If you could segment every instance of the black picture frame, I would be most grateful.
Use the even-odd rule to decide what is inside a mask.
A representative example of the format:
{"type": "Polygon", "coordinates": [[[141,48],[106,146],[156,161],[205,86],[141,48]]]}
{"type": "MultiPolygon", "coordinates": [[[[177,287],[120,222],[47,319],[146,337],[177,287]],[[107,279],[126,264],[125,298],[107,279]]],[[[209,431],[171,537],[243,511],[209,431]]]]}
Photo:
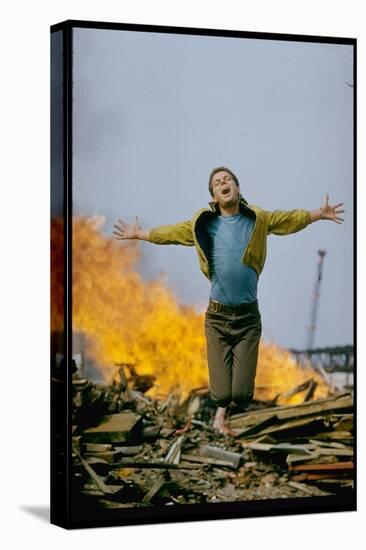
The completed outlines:
{"type": "MultiPolygon", "coordinates": [[[[51,291],[51,309],[62,309],[62,326],[57,333],[51,332],[51,522],[67,529],[108,526],[209,520],[345,511],[356,511],[356,489],[344,491],[340,495],[233,502],[225,502],[168,506],[159,505],[140,508],[102,509],[96,505],[95,501],[73,493],[73,409],[72,293],[73,261],[72,254],[73,174],[73,31],[80,28],[185,35],[227,37],[238,39],[255,39],[281,41],[314,42],[324,44],[346,44],[353,47],[354,71],[353,97],[354,107],[353,117],[354,161],[354,206],[356,206],[356,141],[357,59],[356,38],[278,34],[232,30],[176,27],[69,20],[51,26],[51,225],[57,219],[59,223],[51,229],[57,233],[57,247],[51,247],[52,270],[58,265],[60,285],[51,291]]],[[[356,300],[354,300],[354,345],[356,341],[356,300]]],[[[356,251],[356,219],[354,219],[354,243],[356,251]]],[[[354,374],[354,385],[357,389],[356,368],[354,374]]],[[[355,445],[355,483],[357,469],[355,445]]],[[[356,257],[354,263],[354,273],[356,273],[356,257]]],[[[356,392],[354,398],[356,408],[356,392]]]]}

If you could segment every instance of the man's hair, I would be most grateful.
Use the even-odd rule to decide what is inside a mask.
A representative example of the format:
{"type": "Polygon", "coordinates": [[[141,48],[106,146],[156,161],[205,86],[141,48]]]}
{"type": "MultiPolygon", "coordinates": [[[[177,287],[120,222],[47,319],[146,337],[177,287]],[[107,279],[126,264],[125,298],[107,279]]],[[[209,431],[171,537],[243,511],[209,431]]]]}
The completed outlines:
{"type": "Polygon", "coordinates": [[[239,185],[239,181],[237,177],[231,170],[226,167],[222,166],[213,169],[210,174],[209,179],[209,191],[212,197],[213,195],[213,190],[212,181],[216,173],[221,171],[225,171],[232,177],[238,187],[239,185]]]}

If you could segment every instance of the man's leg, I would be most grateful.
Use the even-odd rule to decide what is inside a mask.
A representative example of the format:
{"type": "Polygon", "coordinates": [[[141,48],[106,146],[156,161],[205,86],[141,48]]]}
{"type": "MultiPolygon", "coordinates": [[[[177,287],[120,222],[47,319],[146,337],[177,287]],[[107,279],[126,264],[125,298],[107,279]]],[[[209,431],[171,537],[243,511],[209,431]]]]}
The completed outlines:
{"type": "Polygon", "coordinates": [[[249,313],[243,316],[241,320],[233,330],[236,338],[236,344],[233,348],[232,396],[233,401],[240,406],[244,406],[252,400],[254,392],[254,385],[258,356],[258,350],[262,329],[260,313],[249,313]]]}
{"type": "Polygon", "coordinates": [[[232,399],[232,365],[233,357],[231,344],[228,341],[228,336],[227,323],[225,317],[220,314],[206,314],[205,323],[205,330],[207,346],[207,355],[209,374],[209,381],[211,397],[218,407],[213,426],[222,433],[228,432],[225,422],[225,414],[226,406],[229,405],[232,399]]]}

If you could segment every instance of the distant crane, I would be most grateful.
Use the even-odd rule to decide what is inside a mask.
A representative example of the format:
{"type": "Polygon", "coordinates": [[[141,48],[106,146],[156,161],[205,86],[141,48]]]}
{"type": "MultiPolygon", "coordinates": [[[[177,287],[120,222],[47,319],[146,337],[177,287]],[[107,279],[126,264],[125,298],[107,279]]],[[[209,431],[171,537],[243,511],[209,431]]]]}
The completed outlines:
{"type": "Polygon", "coordinates": [[[318,258],[317,273],[314,288],[312,302],[310,322],[308,334],[307,351],[313,349],[315,333],[316,331],[316,324],[320,293],[320,287],[322,276],[324,258],[326,254],[326,250],[318,250],[318,258]]]}

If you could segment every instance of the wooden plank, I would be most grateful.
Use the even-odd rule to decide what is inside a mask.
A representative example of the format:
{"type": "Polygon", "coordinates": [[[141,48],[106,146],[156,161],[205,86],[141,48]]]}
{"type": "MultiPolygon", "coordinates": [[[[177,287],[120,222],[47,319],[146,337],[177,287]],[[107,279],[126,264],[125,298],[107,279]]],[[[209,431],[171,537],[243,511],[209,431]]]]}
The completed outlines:
{"type": "Polygon", "coordinates": [[[131,437],[141,431],[142,425],[142,417],[136,413],[128,412],[123,412],[115,414],[109,415],[102,417],[101,423],[98,426],[86,429],[82,435],[83,442],[94,443],[116,443],[128,441],[131,437]]]}
{"type": "MultiPolygon", "coordinates": [[[[345,400],[351,399],[353,404],[353,400],[351,394],[347,393],[330,398],[320,399],[311,403],[300,404],[290,405],[284,405],[267,408],[250,412],[245,412],[230,416],[233,420],[253,415],[271,413],[275,413],[281,411],[290,410],[298,408],[304,408],[310,407],[314,405],[320,405],[327,406],[330,404],[339,402],[345,400]]],[[[335,413],[331,416],[337,416],[342,417],[347,416],[347,413],[335,413]]]]}
{"type": "Polygon", "coordinates": [[[334,462],[336,463],[318,464],[309,464],[289,465],[288,468],[289,471],[303,471],[307,472],[312,471],[332,471],[337,472],[353,470],[354,466],[353,462],[334,462]]]}
{"type": "Polygon", "coordinates": [[[348,395],[335,398],[315,401],[292,406],[273,407],[268,409],[264,409],[260,411],[250,412],[232,416],[229,423],[231,428],[243,428],[260,422],[274,415],[278,417],[279,420],[283,420],[293,418],[298,418],[302,416],[316,415],[341,409],[348,409],[353,407],[353,398],[349,395],[348,395]]]}
{"type": "Polygon", "coordinates": [[[287,453],[312,453],[313,449],[314,449],[314,445],[298,445],[289,443],[269,444],[258,442],[250,442],[242,444],[243,448],[249,448],[253,450],[262,451],[271,451],[287,453]]]}
{"type": "MultiPolygon", "coordinates": [[[[261,435],[253,441],[254,440],[249,439],[248,441],[249,443],[253,442],[258,443],[264,443],[277,444],[277,440],[269,435],[265,434],[266,435],[261,435]]],[[[241,443],[243,446],[246,442],[246,440],[242,440],[241,443]]]]}
{"type": "Polygon", "coordinates": [[[180,461],[182,445],[184,441],[185,437],[184,433],[183,435],[180,436],[176,438],[176,439],[171,445],[166,455],[165,460],[166,463],[179,464],[180,461]]]}
{"type": "Polygon", "coordinates": [[[318,448],[315,453],[319,456],[351,456],[355,455],[353,449],[348,449],[346,448],[342,449],[338,449],[334,448],[328,449],[322,448],[318,448]]]}
{"type": "Polygon", "coordinates": [[[318,447],[327,448],[345,449],[350,448],[345,445],[345,444],[337,442],[327,441],[315,439],[309,439],[309,443],[310,443],[318,447]]]}
{"type": "Polygon", "coordinates": [[[77,450],[73,450],[79,459],[82,465],[101,491],[105,494],[113,494],[114,492],[112,488],[108,487],[100,477],[93,469],[82,457],[77,450]]]}
{"type": "Polygon", "coordinates": [[[335,462],[338,456],[353,457],[353,449],[328,449],[318,448],[313,450],[310,454],[306,455],[307,454],[301,455],[289,454],[286,460],[287,464],[292,464],[296,462],[307,462],[311,460],[319,460],[323,457],[333,457],[335,462]]]}
{"type": "Polygon", "coordinates": [[[351,417],[344,417],[339,420],[333,427],[334,430],[342,432],[343,431],[349,431],[353,430],[353,416],[351,417]]]}
{"type": "Polygon", "coordinates": [[[275,415],[273,415],[249,427],[242,429],[235,433],[235,438],[243,437],[245,438],[262,432],[266,428],[278,422],[278,417],[275,415]]]}
{"type": "Polygon", "coordinates": [[[296,462],[307,462],[316,460],[319,458],[317,453],[315,452],[311,452],[308,454],[298,454],[292,453],[287,456],[286,461],[288,465],[292,464],[296,462]]]}
{"type": "MultiPolygon", "coordinates": [[[[334,479],[334,476],[340,474],[334,474],[334,472],[312,473],[308,473],[304,472],[299,474],[294,474],[291,479],[295,481],[303,481],[307,480],[312,481],[325,480],[334,479]]],[[[338,480],[342,480],[342,479],[347,482],[348,478],[339,477],[338,480]]],[[[347,475],[351,475],[352,472],[351,472],[347,475]]],[[[341,474],[345,474],[343,471],[341,474]]]]}
{"type": "Polygon", "coordinates": [[[327,440],[348,440],[353,441],[353,437],[351,433],[349,432],[337,431],[333,431],[335,432],[323,432],[316,434],[316,438],[318,439],[327,440]]]}
{"type": "Polygon", "coordinates": [[[253,443],[247,442],[249,443],[246,443],[244,448],[249,448],[253,450],[260,451],[264,451],[264,452],[273,450],[274,445],[272,444],[270,444],[258,442],[251,442],[253,443]]]}
{"type": "Polygon", "coordinates": [[[203,457],[198,455],[186,454],[182,454],[181,459],[190,462],[197,462],[203,464],[207,464],[217,466],[228,467],[233,468],[233,463],[230,461],[217,460],[217,459],[207,457],[203,457]]]}
{"type": "Polygon", "coordinates": [[[303,403],[310,401],[313,397],[318,384],[316,381],[312,379],[311,382],[308,387],[304,396],[303,403]]]}
{"type": "Polygon", "coordinates": [[[272,434],[276,437],[281,433],[293,430],[299,430],[295,435],[301,435],[301,428],[308,428],[313,430],[318,431],[318,429],[324,429],[324,419],[318,416],[317,417],[303,418],[292,420],[288,422],[277,425],[271,426],[262,430],[261,434],[272,434]]]}
{"type": "Polygon", "coordinates": [[[149,503],[152,499],[160,490],[165,483],[165,480],[161,478],[158,478],[148,492],[143,498],[142,502],[145,503],[149,503]]]}
{"type": "Polygon", "coordinates": [[[83,445],[83,447],[84,451],[88,453],[97,453],[101,452],[110,451],[112,450],[112,444],[101,444],[87,443],[83,445]]]}
{"type": "Polygon", "coordinates": [[[292,388],[278,395],[277,399],[281,399],[285,398],[285,399],[293,396],[304,391],[309,389],[310,388],[314,382],[315,381],[311,378],[292,388]]]}
{"type": "Polygon", "coordinates": [[[152,461],[136,461],[130,460],[126,458],[116,463],[108,465],[114,469],[123,468],[129,468],[144,469],[148,468],[153,469],[197,469],[199,466],[188,464],[172,464],[164,462],[152,461]]]}
{"type": "Polygon", "coordinates": [[[115,446],[114,449],[119,452],[120,452],[122,456],[134,456],[141,453],[144,449],[143,445],[138,445],[134,446],[115,446]]]}
{"type": "Polygon", "coordinates": [[[103,460],[108,463],[113,463],[117,461],[121,457],[121,453],[117,451],[104,451],[106,452],[101,452],[95,453],[97,452],[84,453],[84,457],[86,458],[91,457],[99,458],[103,460]]]}

